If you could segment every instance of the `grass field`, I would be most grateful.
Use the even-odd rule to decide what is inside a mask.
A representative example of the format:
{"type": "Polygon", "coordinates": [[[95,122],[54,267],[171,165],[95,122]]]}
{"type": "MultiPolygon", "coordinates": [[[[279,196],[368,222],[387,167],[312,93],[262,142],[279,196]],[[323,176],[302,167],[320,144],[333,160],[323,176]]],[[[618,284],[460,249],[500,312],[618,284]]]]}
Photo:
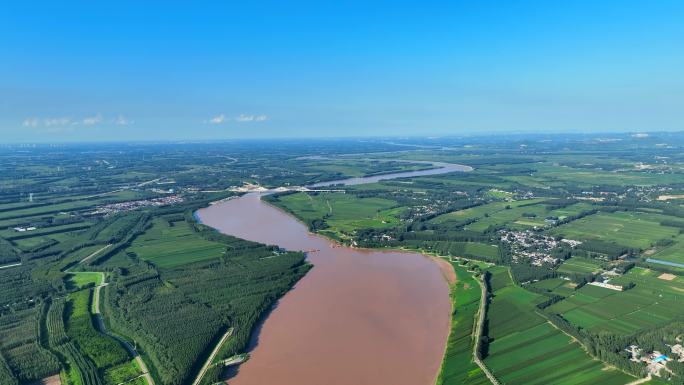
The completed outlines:
{"type": "Polygon", "coordinates": [[[35,230],[26,232],[18,232],[12,229],[7,229],[0,231],[0,236],[6,239],[12,240],[16,238],[25,238],[38,237],[47,234],[54,234],[78,230],[89,227],[91,223],[85,222],[78,222],[69,224],[39,228],[35,230]]]}
{"type": "MultiPolygon", "coordinates": [[[[134,359],[109,369],[105,372],[104,376],[105,385],[115,385],[125,383],[141,375],[141,370],[138,366],[134,359]]],[[[146,380],[144,383],[146,384],[146,380]]]]}
{"type": "Polygon", "coordinates": [[[529,206],[535,203],[543,201],[543,199],[533,199],[531,200],[524,200],[509,202],[494,202],[462,210],[456,211],[438,216],[430,221],[434,223],[441,223],[450,221],[463,222],[475,219],[481,219],[506,210],[509,205],[511,209],[517,208],[521,206],[529,206]]]}
{"type": "Polygon", "coordinates": [[[578,203],[559,209],[550,209],[547,203],[548,199],[538,198],[536,199],[521,200],[509,202],[495,202],[449,213],[433,218],[431,222],[437,224],[448,222],[463,223],[469,223],[465,228],[475,231],[483,231],[491,226],[506,225],[512,229],[524,230],[534,227],[543,227],[549,224],[545,218],[554,217],[562,219],[568,216],[575,215],[590,209],[591,205],[584,203],[578,203]]]}
{"type": "Polygon", "coordinates": [[[662,273],[640,268],[634,268],[622,277],[612,279],[611,283],[620,284],[635,283],[636,287],[622,292],[589,285],[585,286],[573,293],[564,300],[551,306],[546,310],[562,314],[569,322],[595,332],[606,331],[628,334],[654,327],[663,324],[684,313],[684,279],[678,277],[670,281],[657,278],[662,273]]]}
{"type": "Polygon", "coordinates": [[[532,287],[539,288],[537,289],[547,290],[557,295],[568,296],[573,294],[575,290],[576,284],[571,281],[566,280],[559,278],[553,278],[536,282],[530,285],[532,287]]]}
{"type": "Polygon", "coordinates": [[[614,369],[605,367],[602,363],[591,358],[579,344],[553,326],[535,311],[535,305],[545,297],[525,290],[513,284],[506,269],[498,267],[493,269],[492,286],[495,290],[493,299],[488,312],[489,334],[493,340],[489,346],[489,353],[484,362],[504,384],[554,384],[567,385],[592,384],[623,385],[635,379],[614,369]]]}
{"type": "Polygon", "coordinates": [[[324,159],[326,160],[318,159],[310,163],[310,169],[322,171],[330,173],[338,173],[348,177],[360,177],[368,175],[415,170],[430,168],[430,166],[425,164],[413,164],[401,162],[358,160],[343,159],[345,160],[324,159]]]}
{"type": "Polygon", "coordinates": [[[560,273],[575,274],[584,274],[596,272],[600,270],[600,266],[594,261],[588,258],[572,257],[561,264],[557,271],[560,273]]]}
{"type": "Polygon", "coordinates": [[[478,366],[472,361],[473,349],[473,342],[472,333],[480,302],[481,291],[480,286],[469,272],[464,267],[457,263],[452,263],[458,279],[451,289],[452,309],[451,332],[447,344],[445,355],[437,384],[442,385],[473,384],[489,384],[489,382],[478,366]]]}
{"type": "Polygon", "coordinates": [[[661,250],[654,254],[649,256],[649,257],[661,260],[677,263],[684,263],[684,236],[680,235],[675,239],[675,243],[661,250]]]}
{"type": "Polygon", "coordinates": [[[126,252],[134,252],[141,258],[149,261],[160,267],[168,267],[180,265],[187,263],[218,258],[224,254],[225,246],[219,243],[208,241],[193,231],[185,221],[177,222],[172,226],[162,219],[155,219],[151,228],[147,230],[132,243],[126,252]]]}
{"type": "Polygon", "coordinates": [[[69,282],[77,287],[83,287],[89,284],[93,284],[98,285],[102,284],[102,274],[98,272],[75,272],[69,274],[67,278],[69,282]]]}
{"type": "Polygon", "coordinates": [[[542,164],[535,164],[536,171],[533,176],[508,176],[504,178],[517,182],[524,182],[531,185],[534,182],[544,185],[559,186],[570,184],[577,186],[611,185],[622,186],[633,184],[645,185],[650,184],[667,184],[682,180],[680,176],[652,173],[647,173],[631,171],[624,171],[616,172],[593,169],[588,170],[562,166],[549,162],[542,164]]]}
{"type": "Polygon", "coordinates": [[[480,257],[485,259],[490,258],[494,258],[498,256],[499,250],[497,246],[493,245],[486,244],[474,242],[464,242],[464,250],[466,255],[471,255],[475,257],[480,257]]]}
{"type": "Polygon", "coordinates": [[[553,234],[561,234],[570,239],[594,239],[614,243],[633,248],[646,249],[658,240],[675,237],[678,233],[678,229],[660,225],[660,221],[667,217],[657,214],[628,212],[600,213],[588,216],[558,227],[553,230],[553,234]]]}
{"type": "Polygon", "coordinates": [[[45,237],[34,237],[30,238],[26,238],[19,240],[13,241],[14,244],[22,250],[27,251],[40,246],[48,244],[52,242],[51,238],[45,237]]]}
{"type": "Polygon", "coordinates": [[[361,228],[383,228],[390,227],[399,223],[398,215],[405,209],[396,207],[397,203],[391,200],[380,198],[360,198],[351,194],[337,193],[322,193],[316,194],[298,193],[283,196],[277,204],[293,213],[303,221],[308,222],[318,219],[324,219],[330,227],[328,230],[339,235],[361,228]]]}

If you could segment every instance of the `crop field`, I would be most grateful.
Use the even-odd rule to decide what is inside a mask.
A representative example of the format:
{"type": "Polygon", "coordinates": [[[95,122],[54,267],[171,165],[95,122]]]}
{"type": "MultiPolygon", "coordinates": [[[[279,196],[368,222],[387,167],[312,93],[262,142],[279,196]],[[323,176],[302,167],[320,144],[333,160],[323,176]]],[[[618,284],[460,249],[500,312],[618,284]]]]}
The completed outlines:
{"type": "Polygon", "coordinates": [[[0,236],[6,239],[11,240],[25,238],[37,237],[45,235],[55,234],[84,229],[90,226],[90,224],[86,222],[79,222],[62,225],[45,227],[26,232],[18,232],[12,229],[8,229],[0,231],[0,236]]]}
{"type": "Polygon", "coordinates": [[[479,283],[460,263],[452,263],[457,276],[456,282],[451,289],[451,296],[453,307],[451,331],[447,344],[445,355],[437,384],[441,385],[472,384],[488,384],[489,382],[480,369],[472,360],[474,343],[472,334],[480,302],[481,291],[479,283]]]}
{"type": "Polygon", "coordinates": [[[464,222],[475,219],[481,219],[486,217],[484,216],[491,216],[496,213],[503,212],[507,206],[513,209],[522,206],[530,206],[538,202],[544,201],[542,199],[533,199],[529,200],[522,200],[510,202],[494,202],[478,206],[445,214],[432,219],[431,222],[436,223],[441,223],[449,221],[464,222]]]}
{"type": "Polygon", "coordinates": [[[490,355],[485,362],[505,384],[607,384],[624,385],[634,378],[615,370],[606,368],[600,361],[593,360],[586,354],[579,344],[547,322],[542,322],[532,326],[522,329],[495,340],[490,346],[490,355]]]}
{"type": "Polygon", "coordinates": [[[554,216],[560,218],[558,219],[563,219],[569,216],[573,216],[592,209],[595,208],[590,204],[581,202],[570,205],[566,207],[554,209],[549,211],[548,215],[554,216]]]}
{"type": "Polygon", "coordinates": [[[675,243],[661,250],[654,254],[649,256],[651,258],[677,263],[681,263],[684,264],[684,236],[680,235],[675,239],[675,243]]]}
{"type": "Polygon", "coordinates": [[[395,172],[417,170],[431,167],[425,164],[414,164],[402,162],[383,161],[355,160],[346,159],[342,160],[326,159],[317,159],[309,163],[311,169],[339,175],[341,177],[357,177],[395,172]]]}
{"type": "Polygon", "coordinates": [[[155,219],[151,228],[147,230],[132,243],[126,252],[134,252],[138,257],[151,262],[160,267],[171,267],[193,262],[214,259],[222,256],[226,246],[219,243],[206,240],[192,230],[185,221],[174,222],[172,227],[167,221],[160,219],[155,219]]]}
{"type": "Polygon", "coordinates": [[[574,239],[596,239],[633,248],[646,249],[660,239],[671,238],[678,234],[678,229],[660,225],[660,221],[666,217],[657,214],[628,212],[605,213],[600,212],[558,227],[553,230],[553,234],[561,234],[567,238],[574,239]]]}
{"type": "Polygon", "coordinates": [[[43,237],[34,237],[32,238],[27,238],[15,241],[13,243],[22,250],[27,251],[39,247],[43,245],[47,245],[55,242],[49,238],[43,237]]]}
{"type": "Polygon", "coordinates": [[[507,384],[609,384],[622,385],[634,379],[630,376],[606,367],[599,361],[593,360],[583,349],[581,345],[556,328],[535,312],[535,306],[543,297],[513,285],[505,269],[495,269],[491,280],[494,291],[494,296],[488,312],[489,328],[489,335],[492,340],[485,362],[498,378],[507,384]]]}
{"type": "Polygon", "coordinates": [[[404,208],[397,208],[397,202],[382,198],[360,198],[351,194],[337,193],[322,193],[316,194],[299,193],[282,196],[277,204],[294,213],[302,220],[308,223],[312,221],[324,219],[332,232],[349,232],[361,228],[383,228],[395,225],[399,222],[398,216],[404,208]]]}
{"type": "MultiPolygon", "coordinates": [[[[134,378],[138,377],[140,375],[141,371],[134,359],[130,361],[126,362],[109,369],[105,372],[104,379],[105,385],[115,385],[124,383],[129,381],[134,378]]],[[[146,384],[146,380],[144,383],[146,384]]]]}
{"type": "Polygon", "coordinates": [[[544,222],[543,216],[545,212],[544,206],[538,205],[514,207],[509,209],[505,209],[491,214],[487,217],[480,219],[476,222],[468,225],[464,228],[474,231],[482,232],[493,226],[499,226],[505,224],[510,224],[510,227],[516,229],[526,229],[538,226],[543,226],[544,222]]]}
{"type": "Polygon", "coordinates": [[[474,242],[463,242],[464,246],[464,251],[466,255],[480,257],[484,259],[497,257],[499,251],[497,245],[492,245],[474,242]]]}
{"type": "Polygon", "coordinates": [[[525,230],[534,227],[543,227],[548,224],[546,218],[553,217],[561,219],[578,214],[584,211],[591,209],[591,205],[584,203],[576,203],[563,208],[556,209],[547,207],[547,199],[537,199],[521,200],[509,202],[494,202],[441,215],[431,220],[432,223],[438,224],[448,222],[465,223],[474,222],[467,225],[467,229],[481,232],[492,226],[507,225],[510,229],[525,230]]]}
{"type": "Polygon", "coordinates": [[[552,278],[532,283],[534,284],[529,285],[538,289],[547,290],[556,295],[568,296],[574,293],[576,284],[571,281],[566,280],[561,278],[552,278]]]}
{"type": "Polygon", "coordinates": [[[108,240],[113,237],[120,233],[125,233],[133,227],[140,217],[140,215],[132,214],[127,215],[116,218],[114,218],[112,223],[107,226],[97,233],[97,238],[104,241],[108,240]]]}
{"type": "MultiPolygon", "coordinates": [[[[530,178],[545,182],[549,185],[554,186],[560,186],[570,184],[578,186],[592,186],[601,184],[621,186],[633,184],[648,184],[677,183],[673,180],[683,181],[680,175],[674,176],[652,173],[646,173],[631,171],[610,172],[594,169],[590,170],[559,166],[549,163],[539,165],[535,165],[537,172],[530,178]]],[[[517,176],[513,176],[508,178],[517,178],[517,176]]]]}
{"type": "Polygon", "coordinates": [[[429,246],[429,251],[444,256],[449,256],[471,258],[482,260],[490,261],[496,258],[499,253],[498,246],[475,242],[461,242],[455,241],[451,242],[445,241],[439,241],[429,246]]]}
{"type": "Polygon", "coordinates": [[[592,260],[587,258],[576,257],[572,257],[561,264],[557,271],[560,273],[575,274],[584,274],[596,272],[600,270],[600,266],[592,260]]]}
{"type": "Polygon", "coordinates": [[[77,287],[83,287],[89,284],[99,285],[102,284],[102,274],[98,272],[76,272],[68,275],[67,278],[70,283],[77,287]]]}
{"type": "Polygon", "coordinates": [[[547,311],[558,313],[572,323],[592,331],[598,332],[602,330],[628,334],[663,324],[684,313],[684,280],[680,277],[670,281],[657,278],[662,273],[640,268],[635,268],[623,276],[612,280],[611,283],[620,284],[635,283],[636,287],[622,292],[595,286],[587,285],[581,288],[564,300],[549,307],[547,311]]]}

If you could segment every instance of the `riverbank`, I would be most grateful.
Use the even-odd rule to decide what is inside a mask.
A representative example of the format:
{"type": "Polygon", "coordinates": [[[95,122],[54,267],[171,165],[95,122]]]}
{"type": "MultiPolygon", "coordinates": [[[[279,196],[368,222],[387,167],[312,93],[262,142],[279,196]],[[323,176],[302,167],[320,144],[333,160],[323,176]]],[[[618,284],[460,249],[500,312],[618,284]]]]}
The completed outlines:
{"type": "Polygon", "coordinates": [[[465,267],[456,262],[451,263],[457,277],[456,283],[451,286],[450,295],[452,306],[451,328],[436,385],[451,384],[484,385],[490,383],[485,374],[474,360],[474,349],[476,344],[473,334],[476,329],[481,300],[481,288],[477,278],[465,267]]]}

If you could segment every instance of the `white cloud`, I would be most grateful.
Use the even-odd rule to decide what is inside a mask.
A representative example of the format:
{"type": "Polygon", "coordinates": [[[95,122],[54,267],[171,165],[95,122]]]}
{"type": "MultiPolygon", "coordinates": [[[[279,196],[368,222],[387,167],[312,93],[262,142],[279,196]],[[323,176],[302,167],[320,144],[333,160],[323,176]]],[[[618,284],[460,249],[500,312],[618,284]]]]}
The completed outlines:
{"type": "Polygon", "coordinates": [[[232,121],[243,123],[244,122],[261,122],[267,120],[267,115],[249,115],[241,114],[236,117],[227,117],[222,112],[221,114],[212,118],[208,120],[204,120],[204,123],[213,124],[221,124],[226,123],[232,121]]]}
{"type": "Polygon", "coordinates": [[[258,122],[267,120],[267,116],[265,115],[246,115],[242,114],[236,118],[235,119],[236,121],[241,122],[258,122]]]}
{"type": "Polygon", "coordinates": [[[131,120],[124,117],[123,115],[119,115],[114,121],[114,124],[119,125],[125,126],[126,125],[130,125],[134,123],[135,122],[131,120]]]}
{"type": "Polygon", "coordinates": [[[32,117],[25,119],[22,124],[25,127],[37,127],[40,123],[40,119],[36,117],[32,117]]]}
{"type": "Polygon", "coordinates": [[[118,115],[117,119],[105,119],[102,114],[99,113],[93,116],[87,116],[80,119],[73,119],[69,117],[47,117],[43,118],[35,117],[29,117],[23,120],[22,126],[26,127],[35,128],[43,127],[53,129],[49,131],[55,131],[56,128],[71,126],[72,128],[76,126],[95,126],[103,123],[117,125],[130,125],[134,123],[132,120],[128,119],[122,115],[118,115]]]}
{"type": "Polygon", "coordinates": [[[87,117],[83,118],[82,123],[87,126],[95,125],[101,122],[102,120],[102,115],[98,113],[97,115],[91,117],[87,117]]]}
{"type": "Polygon", "coordinates": [[[220,114],[220,115],[214,117],[209,120],[209,123],[212,124],[220,124],[225,122],[226,120],[226,118],[224,114],[220,114]]]}
{"type": "Polygon", "coordinates": [[[47,127],[58,126],[63,126],[67,125],[71,123],[71,118],[65,117],[57,117],[55,118],[46,118],[43,120],[43,124],[47,127]]]}

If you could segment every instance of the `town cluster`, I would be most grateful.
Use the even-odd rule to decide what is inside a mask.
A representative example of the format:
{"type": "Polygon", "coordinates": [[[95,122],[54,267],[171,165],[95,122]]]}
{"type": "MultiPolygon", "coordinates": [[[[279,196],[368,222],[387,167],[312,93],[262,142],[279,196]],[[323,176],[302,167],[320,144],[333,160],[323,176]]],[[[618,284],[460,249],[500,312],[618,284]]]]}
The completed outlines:
{"type": "Polygon", "coordinates": [[[581,243],[573,240],[560,240],[529,230],[521,231],[499,230],[500,240],[510,246],[513,262],[520,263],[527,261],[533,266],[552,265],[560,264],[561,260],[550,255],[551,250],[557,248],[561,241],[574,246],[581,243]]]}
{"type": "Polygon", "coordinates": [[[180,195],[172,195],[163,197],[141,200],[130,201],[110,204],[104,205],[97,208],[93,213],[95,215],[107,215],[125,211],[129,211],[150,206],[163,206],[181,203],[185,200],[180,195]]]}

